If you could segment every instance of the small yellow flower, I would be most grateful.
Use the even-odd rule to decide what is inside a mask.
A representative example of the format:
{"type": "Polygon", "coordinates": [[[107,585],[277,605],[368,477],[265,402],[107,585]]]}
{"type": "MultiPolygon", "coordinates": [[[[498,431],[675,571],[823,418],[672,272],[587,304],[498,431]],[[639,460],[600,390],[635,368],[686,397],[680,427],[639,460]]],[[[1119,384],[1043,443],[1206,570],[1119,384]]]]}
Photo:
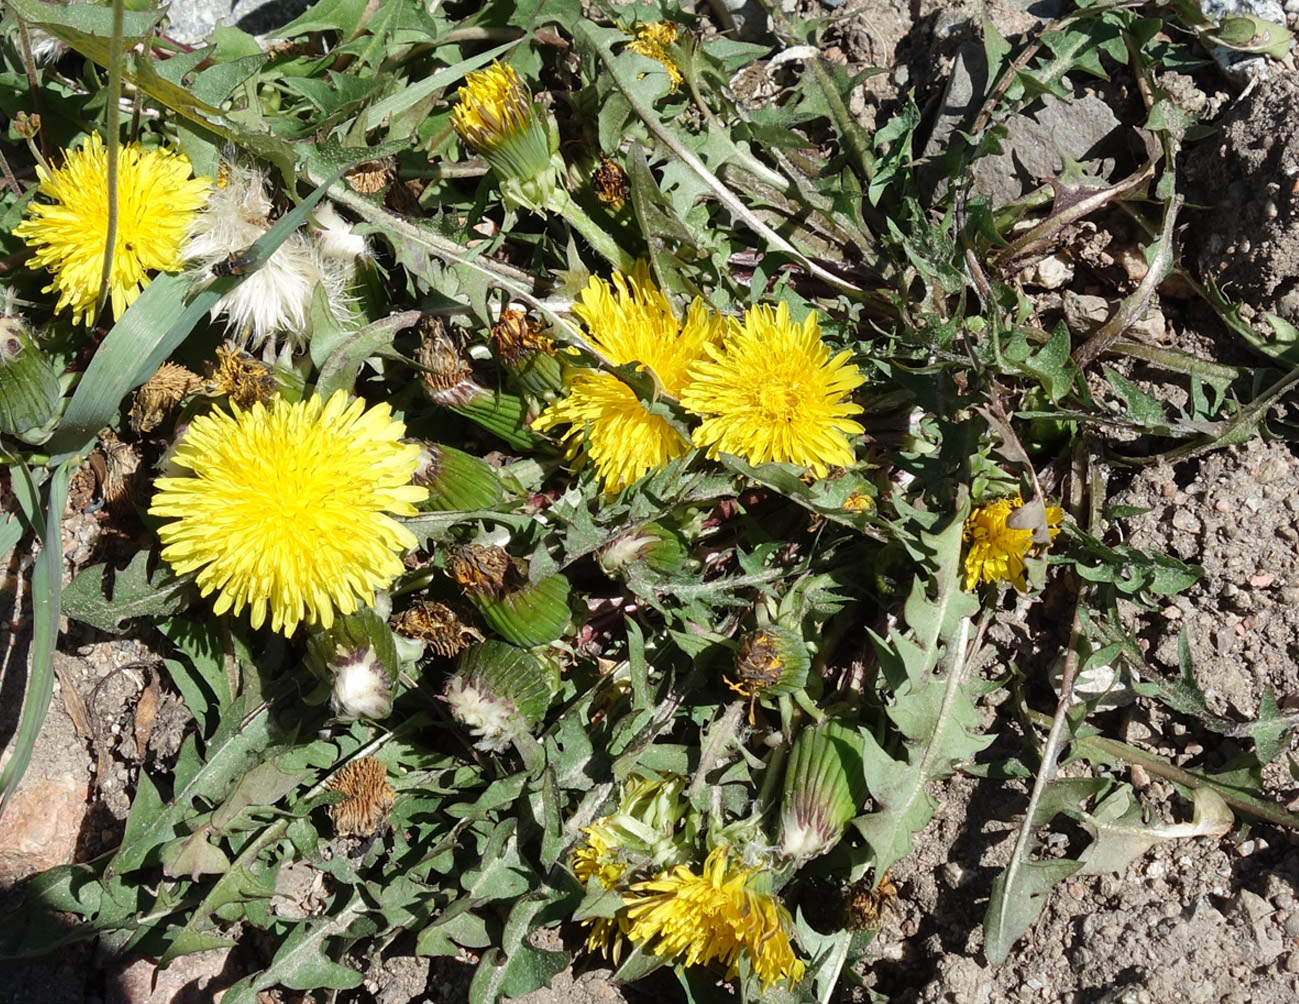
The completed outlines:
{"type": "Polygon", "coordinates": [[[668,52],[668,47],[677,41],[679,30],[675,23],[667,20],[639,25],[635,40],[628,44],[629,49],[656,61],[663,65],[669,78],[671,89],[675,90],[685,79],[668,52]]]}
{"type": "MultiPolygon", "coordinates": [[[[619,856],[620,841],[618,835],[601,820],[581,831],[586,835],[586,843],[574,850],[572,857],[573,872],[584,887],[594,875],[604,889],[614,889],[627,870],[628,863],[619,856]]],[[[626,920],[621,917],[593,917],[581,922],[592,926],[587,941],[588,950],[601,953],[617,961],[620,946],[619,935],[626,933],[626,920]]]]}
{"type": "Polygon", "coordinates": [[[198,569],[197,583],[202,594],[219,593],[213,608],[217,614],[250,606],[252,627],[260,628],[270,614],[272,630],[291,636],[301,621],[332,626],[335,608],[346,615],[373,601],[374,594],[404,570],[398,554],[417,545],[416,537],[386,514],[414,515],[427,490],[408,483],[419,462],[419,445],[401,443],[405,428],[386,403],[369,408],[340,390],[325,403],[317,396],[294,404],[277,397],[269,409],[259,402],[246,411],[234,406],[233,416],[219,410],[192,421],[171,460],[194,476],[158,478],[150,515],[175,518],[160,529],[164,557],[179,575],[198,569]]]}
{"type": "Polygon", "coordinates": [[[848,417],[863,410],[845,398],[865,380],[845,350],[833,356],[821,339],[816,312],[810,313],[801,324],[792,323],[787,304],[781,303],[777,309],[762,304],[749,310],[742,323],[733,320],[723,346],[705,345],[707,357],[690,368],[690,382],[681,397],[682,405],[705,420],[694,432],[695,445],[707,448],[710,458],[726,451],[754,464],[776,461],[802,467],[823,478],[830,466],[849,466],[855,457],[848,436],[863,433],[863,427],[848,417]]]}
{"type": "MultiPolygon", "coordinates": [[[[98,134],[91,134],[77,149],[64,151],[64,166],[50,170],[38,164],[39,194],[53,201],[34,201],[27,207],[27,218],[13,230],[36,252],[30,261],[53,272],[53,280],[42,292],[58,292],[56,312],[70,306],[74,323],[92,324],[100,290],[108,227],[108,153],[98,134]]],[[[109,292],[114,320],[118,319],[151,281],[150,271],[178,271],[181,267],[181,248],[209,190],[209,178],[191,178],[191,162],[181,153],[168,150],[144,150],[137,142],[121,146],[118,161],[118,207],[117,226],[109,280],[109,292]]]]}
{"type": "MultiPolygon", "coordinates": [[[[1022,592],[1026,587],[1024,559],[1034,546],[1033,528],[1018,528],[1007,525],[1008,518],[1023,506],[1022,497],[1017,496],[999,499],[976,509],[966,520],[962,536],[969,545],[964,562],[965,575],[964,588],[971,591],[979,582],[1009,581],[1022,592]]],[[[1045,506],[1045,521],[1053,541],[1063,518],[1063,509],[1055,506],[1045,506]]]]}
{"type": "MultiPolygon", "coordinates": [[[[614,274],[611,284],[593,276],[574,307],[574,313],[584,322],[591,345],[615,366],[637,363],[640,369],[650,369],[667,395],[677,398],[682,393],[690,364],[721,335],[721,321],[698,297],[689,307],[684,322],[679,321],[666,296],[653,284],[646,265],[640,262],[630,275],[614,274]]],[[[565,436],[570,461],[584,450],[602,480],[605,492],[614,493],[687,451],[690,446],[666,420],[649,412],[628,386],[610,373],[586,370],[571,379],[567,396],[546,409],[532,424],[541,432],[561,423],[572,426],[565,436]]]]}
{"type": "Polygon", "coordinates": [[[452,112],[452,124],[463,142],[487,161],[508,200],[535,210],[544,209],[558,192],[558,132],[549,113],[536,101],[515,68],[495,61],[486,69],[470,73],[458,93],[458,102],[452,112]]]}
{"type": "Polygon", "coordinates": [[[789,914],[772,894],[754,891],[748,887],[758,868],[732,869],[729,865],[729,847],[721,846],[710,853],[699,876],[683,865],[630,887],[626,911],[629,940],[642,943],[657,956],[678,958],[684,966],[702,965],[719,959],[727,968],[728,979],[737,975],[740,953],[747,953],[753,968],[764,988],[785,980],[792,986],[802,978],[805,966],[794,954],[788,933],[789,914]]]}

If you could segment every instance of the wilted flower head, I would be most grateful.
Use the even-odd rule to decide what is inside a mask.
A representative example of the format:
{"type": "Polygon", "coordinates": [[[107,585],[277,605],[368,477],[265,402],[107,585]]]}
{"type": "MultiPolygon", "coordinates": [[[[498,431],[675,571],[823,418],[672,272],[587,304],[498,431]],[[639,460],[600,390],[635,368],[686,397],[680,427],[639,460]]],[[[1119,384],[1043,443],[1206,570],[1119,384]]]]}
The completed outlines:
{"type": "MultiPolygon", "coordinates": [[[[722,322],[699,298],[692,302],[683,321],[679,319],[665,295],[654,284],[643,262],[630,275],[614,274],[611,283],[592,276],[573,310],[584,323],[590,344],[613,365],[638,364],[638,369],[649,369],[667,394],[676,398],[682,393],[690,364],[721,336],[722,322]]],[[[532,425],[541,431],[567,423],[568,458],[584,453],[594,465],[607,493],[617,492],[650,471],[685,453],[690,446],[664,418],[650,413],[629,386],[611,374],[587,369],[572,377],[566,397],[547,408],[532,425]]]]}
{"type": "Polygon", "coordinates": [[[789,937],[790,915],[772,894],[752,888],[764,869],[732,867],[729,846],[719,846],[710,853],[699,876],[688,867],[679,866],[651,880],[631,885],[627,902],[628,937],[658,956],[672,958],[686,966],[705,965],[716,960],[726,966],[728,979],[737,975],[740,955],[745,953],[764,988],[785,980],[792,986],[802,978],[805,966],[794,954],[789,937]]]}
{"type": "MultiPolygon", "coordinates": [[[[1011,525],[1023,506],[1022,497],[1017,494],[1012,497],[1002,498],[975,509],[966,520],[962,536],[968,545],[964,565],[964,588],[971,591],[980,581],[991,583],[1006,580],[1022,591],[1027,588],[1025,559],[1035,545],[1033,525],[1011,525]]],[[[1059,506],[1044,506],[1044,521],[1051,541],[1055,539],[1064,514],[1059,506]]]]}
{"type": "Polygon", "coordinates": [[[138,433],[148,433],[157,428],[177,407],[182,401],[202,388],[202,379],[184,367],[174,363],[166,362],[135,392],[129,415],[132,428],[138,433]]]}
{"type": "Polygon", "coordinates": [[[681,397],[682,405],[703,419],[692,439],[713,458],[724,451],[754,464],[777,462],[797,465],[822,478],[831,466],[849,466],[855,458],[848,437],[864,432],[863,427],[848,417],[862,410],[847,398],[865,380],[845,350],[833,356],[820,337],[818,316],[813,311],[798,325],[791,320],[788,305],[783,302],[775,309],[763,304],[749,309],[742,323],[732,320],[723,345],[705,345],[707,357],[691,366],[689,382],[681,397]]]}
{"type": "MultiPolygon", "coordinates": [[[[347,283],[355,266],[355,256],[327,256],[309,234],[300,230],[289,235],[260,267],[243,276],[240,282],[222,296],[212,310],[212,318],[225,313],[227,328],[238,339],[257,347],[282,334],[296,347],[304,345],[310,333],[311,308],[317,287],[324,291],[326,305],[338,320],[347,315],[347,283]]],[[[231,162],[224,164],[216,187],[204,211],[194,224],[192,236],[184,248],[184,258],[196,265],[195,282],[200,288],[209,285],[218,273],[232,274],[232,260],[237,262],[271,227],[272,204],[266,176],[260,169],[231,162]]],[[[317,228],[329,237],[331,249],[337,242],[333,229],[317,228]]]]}
{"type": "Polygon", "coordinates": [[[486,160],[495,174],[506,202],[537,211],[550,207],[558,193],[558,174],[563,162],[558,158],[558,131],[549,113],[535,101],[527,86],[514,68],[494,61],[490,67],[469,74],[458,93],[458,101],[452,113],[452,124],[463,141],[486,160]]]}
{"type": "Polygon", "coordinates": [[[344,800],[330,805],[328,811],[337,835],[365,836],[371,834],[384,822],[395,803],[395,793],[388,781],[385,766],[373,757],[366,756],[347,762],[327,783],[328,789],[344,793],[344,800]]]}
{"type": "Polygon", "coordinates": [[[250,607],[252,626],[259,629],[270,613],[271,629],[291,636],[301,621],[332,626],[336,609],[346,615],[373,601],[375,590],[385,587],[404,569],[399,554],[418,543],[412,534],[387,514],[413,515],[426,490],[408,483],[418,460],[419,446],[400,442],[405,430],[386,403],[369,408],[340,390],[325,403],[317,396],[294,404],[277,397],[269,409],[257,402],[248,410],[218,411],[195,419],[183,435],[172,462],[193,472],[193,477],[158,478],[150,514],[172,519],[158,531],[165,546],[161,554],[179,575],[196,570],[201,594],[218,593],[214,608],[218,614],[250,607]]]}
{"type": "MultiPolygon", "coordinates": [[[[30,262],[50,270],[54,280],[42,291],[58,293],[56,312],[71,307],[74,323],[92,324],[99,296],[108,230],[108,151],[98,134],[90,134],[77,149],[64,151],[62,167],[51,169],[37,164],[38,193],[50,201],[34,200],[27,206],[26,219],[13,230],[36,252],[30,262]]],[[[114,320],[118,319],[151,281],[151,271],[178,271],[181,266],[181,247],[208,195],[209,179],[191,177],[191,163],[182,153],[166,150],[145,150],[137,143],[121,145],[118,158],[117,225],[108,286],[114,320]]]]}

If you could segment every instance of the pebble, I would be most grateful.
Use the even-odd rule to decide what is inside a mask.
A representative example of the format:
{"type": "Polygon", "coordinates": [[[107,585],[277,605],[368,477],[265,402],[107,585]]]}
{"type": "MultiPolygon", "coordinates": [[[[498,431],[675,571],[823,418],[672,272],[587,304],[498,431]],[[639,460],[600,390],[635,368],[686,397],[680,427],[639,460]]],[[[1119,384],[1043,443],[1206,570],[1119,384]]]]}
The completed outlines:
{"type": "Polygon", "coordinates": [[[1163,878],[1166,873],[1166,866],[1164,862],[1159,860],[1154,860],[1145,868],[1145,876],[1150,879],[1155,880],[1163,878]]]}
{"type": "Polygon", "coordinates": [[[1283,964],[1285,971],[1292,974],[1299,973],[1299,951],[1292,951],[1286,957],[1283,964]]]}
{"type": "Polygon", "coordinates": [[[1275,576],[1268,573],[1258,573],[1251,576],[1247,580],[1252,587],[1257,588],[1268,588],[1276,581],[1275,576]]]}

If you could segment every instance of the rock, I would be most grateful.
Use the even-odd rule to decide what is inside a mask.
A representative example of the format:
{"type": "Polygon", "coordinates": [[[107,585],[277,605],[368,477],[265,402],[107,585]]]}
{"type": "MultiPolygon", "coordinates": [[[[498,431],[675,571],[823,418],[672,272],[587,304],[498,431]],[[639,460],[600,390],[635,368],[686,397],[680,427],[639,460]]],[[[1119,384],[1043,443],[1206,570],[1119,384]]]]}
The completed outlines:
{"type": "Polygon", "coordinates": [[[7,886],[34,873],[59,865],[73,862],[87,811],[90,786],[88,758],[71,722],[55,696],[26,773],[7,806],[0,827],[0,887],[7,886]]]}
{"type": "Polygon", "coordinates": [[[159,969],[155,963],[146,959],[119,960],[112,967],[108,984],[107,1004],[178,1004],[182,1002],[219,1001],[223,991],[239,978],[239,974],[225,974],[231,949],[215,949],[180,956],[165,969],[159,969]]]}
{"type": "MultiPolygon", "coordinates": [[[[975,165],[971,194],[990,196],[994,207],[1015,201],[1064,169],[1061,154],[1081,162],[1100,161],[1088,165],[1091,172],[1105,177],[1114,168],[1115,156],[1122,149],[1124,130],[1110,105],[1096,94],[1086,93],[1067,101],[1045,94],[1030,112],[1012,117],[1006,122],[1007,134],[1001,144],[1004,152],[983,157],[975,165]]],[[[925,148],[925,158],[940,157],[955,130],[970,128],[986,93],[988,71],[983,45],[969,41],[959,47],[948,86],[925,148]]],[[[947,181],[942,170],[921,169],[921,189],[927,196],[940,190],[947,181]]]]}

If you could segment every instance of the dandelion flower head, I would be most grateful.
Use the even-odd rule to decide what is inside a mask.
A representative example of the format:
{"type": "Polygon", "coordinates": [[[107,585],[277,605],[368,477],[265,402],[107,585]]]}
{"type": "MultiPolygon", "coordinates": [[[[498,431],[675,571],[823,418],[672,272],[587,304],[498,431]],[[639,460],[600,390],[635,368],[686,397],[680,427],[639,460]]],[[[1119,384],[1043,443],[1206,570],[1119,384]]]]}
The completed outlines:
{"type": "Polygon", "coordinates": [[[849,437],[864,432],[863,427],[849,417],[862,410],[846,398],[865,380],[845,350],[833,356],[822,340],[815,311],[798,324],[791,320],[787,303],[775,308],[763,304],[749,309],[742,323],[733,319],[723,345],[706,345],[707,358],[695,363],[680,403],[704,420],[694,433],[695,445],[706,448],[711,458],[725,451],[751,463],[780,462],[803,467],[817,477],[824,477],[830,466],[848,466],[854,459],[849,437]]]}
{"type": "MultiPolygon", "coordinates": [[[[681,322],[665,295],[655,286],[644,263],[639,263],[630,275],[615,273],[610,283],[593,276],[581,294],[573,312],[583,321],[590,344],[614,366],[636,363],[639,369],[649,369],[668,396],[679,397],[685,386],[690,365],[721,336],[722,321],[697,297],[681,322]]],[[[566,397],[547,408],[533,424],[541,431],[566,423],[569,460],[584,450],[601,479],[606,492],[614,493],[687,451],[690,445],[664,418],[650,413],[629,387],[612,374],[584,370],[571,379],[566,397]]]]}
{"type": "Polygon", "coordinates": [[[686,866],[679,866],[652,879],[630,886],[627,911],[629,940],[644,943],[656,956],[677,958],[685,966],[707,964],[717,959],[727,966],[728,978],[737,975],[740,953],[747,953],[754,971],[765,987],[786,980],[791,986],[802,978],[805,966],[794,954],[788,934],[790,918],[784,907],[770,894],[749,889],[752,877],[762,869],[730,867],[730,848],[722,846],[711,851],[699,876],[686,866]]]}
{"type": "MultiPolygon", "coordinates": [[[[615,888],[626,872],[629,864],[620,854],[621,842],[618,833],[601,820],[582,830],[586,837],[585,842],[572,853],[572,870],[584,887],[593,876],[605,890],[615,888]]],[[[587,949],[593,952],[598,951],[616,960],[620,949],[619,934],[626,934],[627,924],[624,917],[592,917],[581,922],[591,927],[587,941],[587,949]]]]}
{"type": "MultiPolygon", "coordinates": [[[[1031,527],[1022,529],[1008,525],[1008,519],[1023,506],[1022,496],[1018,495],[996,500],[974,510],[965,522],[963,536],[968,546],[964,564],[966,590],[971,590],[980,582],[1008,581],[1021,591],[1026,588],[1025,559],[1034,546],[1034,533],[1031,527]]],[[[1045,522],[1053,541],[1063,518],[1063,509],[1055,506],[1045,506],[1045,522]]]]}
{"type": "Polygon", "coordinates": [[[658,62],[663,66],[669,78],[671,89],[675,90],[685,79],[668,51],[668,47],[677,41],[679,30],[675,23],[668,21],[640,24],[636,31],[636,38],[627,45],[629,49],[658,62]]]}
{"type": "MultiPolygon", "coordinates": [[[[38,193],[50,201],[32,200],[27,209],[27,218],[13,230],[35,251],[31,262],[50,270],[54,279],[42,291],[58,293],[56,312],[71,308],[74,323],[92,324],[100,292],[108,228],[108,151],[99,135],[92,132],[78,148],[65,151],[63,166],[51,169],[37,165],[38,193]]],[[[117,225],[109,279],[109,294],[114,320],[118,319],[151,281],[150,272],[180,270],[182,246],[209,191],[209,178],[193,178],[190,160],[175,150],[144,150],[137,142],[119,147],[117,187],[117,225]]]]}
{"type": "Polygon", "coordinates": [[[203,596],[216,592],[215,613],[239,613],[248,605],[254,629],[270,618],[272,630],[291,636],[301,621],[331,627],[335,611],[351,614],[404,569],[398,554],[417,545],[415,537],[387,514],[414,515],[427,490],[409,483],[419,461],[419,445],[401,443],[405,429],[386,403],[369,408],[340,390],[325,403],[317,396],[294,404],[277,397],[269,408],[259,402],[247,410],[219,411],[194,419],[184,434],[173,457],[174,463],[193,472],[193,477],[159,477],[149,514],[172,519],[159,530],[164,557],[179,575],[198,570],[197,583],[203,596]]]}

